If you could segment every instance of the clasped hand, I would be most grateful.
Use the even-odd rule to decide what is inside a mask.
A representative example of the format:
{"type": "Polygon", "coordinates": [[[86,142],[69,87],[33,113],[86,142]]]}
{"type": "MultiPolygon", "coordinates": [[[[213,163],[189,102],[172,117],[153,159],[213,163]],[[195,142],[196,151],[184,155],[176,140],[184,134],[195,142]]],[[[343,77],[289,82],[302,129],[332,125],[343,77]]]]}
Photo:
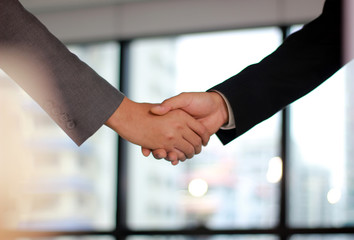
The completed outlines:
{"type": "Polygon", "coordinates": [[[211,135],[215,133],[228,119],[227,108],[225,102],[219,94],[214,92],[197,92],[193,93],[182,93],[165,101],[159,105],[146,103],[137,103],[125,98],[119,107],[106,124],[118,133],[123,138],[142,147],[143,156],[149,156],[151,152],[156,159],[165,159],[176,165],[181,161],[188,159],[201,152],[202,146],[206,146],[211,135]]]}
{"type": "MultiPolygon", "coordinates": [[[[193,93],[182,93],[179,95],[166,100],[158,106],[154,106],[151,110],[153,114],[162,116],[177,110],[182,110],[187,113],[200,123],[205,127],[208,135],[208,139],[212,135],[223,125],[228,121],[228,113],[226,104],[221,96],[215,92],[195,92],[193,93]]],[[[142,146],[142,151],[144,156],[149,156],[151,152],[156,159],[164,158],[170,161],[173,165],[177,165],[180,161],[184,161],[186,158],[180,158],[181,154],[179,155],[173,151],[166,151],[166,149],[150,149],[142,146]]]]}

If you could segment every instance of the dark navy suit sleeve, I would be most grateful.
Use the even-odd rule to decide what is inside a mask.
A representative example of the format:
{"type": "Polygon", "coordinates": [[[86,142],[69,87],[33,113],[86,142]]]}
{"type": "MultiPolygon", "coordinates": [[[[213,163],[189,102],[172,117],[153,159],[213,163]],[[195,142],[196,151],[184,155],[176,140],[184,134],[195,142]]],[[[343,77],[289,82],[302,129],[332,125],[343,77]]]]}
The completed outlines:
{"type": "Polygon", "coordinates": [[[286,106],[314,89],[336,72],[343,65],[341,58],[341,7],[340,0],[327,0],[322,13],[319,17],[306,25],[299,31],[289,36],[278,49],[258,63],[247,67],[238,74],[212,88],[224,94],[231,104],[236,123],[236,128],[231,130],[218,130],[217,135],[224,144],[226,144],[244,133],[262,121],[267,119],[286,106]]]}

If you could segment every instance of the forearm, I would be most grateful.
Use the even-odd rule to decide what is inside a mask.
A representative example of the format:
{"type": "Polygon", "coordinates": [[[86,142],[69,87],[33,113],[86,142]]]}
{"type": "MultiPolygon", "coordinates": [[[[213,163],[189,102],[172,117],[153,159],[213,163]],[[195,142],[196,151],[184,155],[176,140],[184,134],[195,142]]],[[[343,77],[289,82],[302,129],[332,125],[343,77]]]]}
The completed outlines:
{"type": "Polygon", "coordinates": [[[341,61],[341,30],[340,6],[336,4],[340,1],[332,1],[329,3],[335,5],[327,5],[324,12],[320,17],[304,27],[303,29],[289,37],[276,51],[257,64],[249,66],[238,74],[218,85],[212,88],[224,94],[230,102],[235,115],[236,129],[225,131],[221,130],[217,134],[225,144],[244,133],[257,124],[268,118],[286,106],[314,89],[322,83],[338,70],[343,64],[341,61]]]}
{"type": "Polygon", "coordinates": [[[25,10],[17,0],[0,0],[0,7],[0,50],[0,67],[32,97],[79,146],[90,136],[101,127],[119,106],[124,96],[73,54],[31,14],[25,10]]]}

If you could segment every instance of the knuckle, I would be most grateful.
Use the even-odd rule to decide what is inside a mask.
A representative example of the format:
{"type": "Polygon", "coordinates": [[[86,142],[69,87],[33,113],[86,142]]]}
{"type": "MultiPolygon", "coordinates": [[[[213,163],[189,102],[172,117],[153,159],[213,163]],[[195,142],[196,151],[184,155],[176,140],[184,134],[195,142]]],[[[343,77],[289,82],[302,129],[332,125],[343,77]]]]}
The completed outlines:
{"type": "MultiPolygon", "coordinates": [[[[179,131],[183,129],[184,127],[183,123],[179,121],[175,121],[171,124],[172,128],[171,126],[171,130],[170,134],[174,134],[174,131],[179,131]]],[[[176,115],[178,118],[181,113],[177,112],[176,115]]]]}
{"type": "Polygon", "coordinates": [[[169,131],[170,132],[165,133],[165,138],[167,142],[170,142],[174,140],[175,138],[175,136],[173,132],[169,131]]]}
{"type": "Polygon", "coordinates": [[[166,137],[166,144],[169,145],[175,141],[175,137],[173,135],[169,135],[167,136],[166,137]]]}
{"type": "Polygon", "coordinates": [[[175,127],[177,131],[180,131],[184,129],[184,126],[180,125],[182,124],[177,124],[175,127]]]}

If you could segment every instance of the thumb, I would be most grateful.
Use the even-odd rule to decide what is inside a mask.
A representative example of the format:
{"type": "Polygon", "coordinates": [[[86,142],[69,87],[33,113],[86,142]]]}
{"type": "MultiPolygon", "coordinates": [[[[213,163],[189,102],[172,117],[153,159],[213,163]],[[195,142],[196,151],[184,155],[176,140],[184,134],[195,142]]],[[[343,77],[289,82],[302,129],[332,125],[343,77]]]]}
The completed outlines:
{"type": "Polygon", "coordinates": [[[157,105],[151,108],[151,112],[154,114],[159,115],[163,115],[167,113],[172,110],[179,109],[183,109],[183,108],[188,106],[188,100],[190,100],[186,97],[189,96],[185,93],[182,93],[178,95],[171,98],[167,99],[164,101],[159,105],[157,105]]]}
{"type": "Polygon", "coordinates": [[[164,115],[170,111],[171,111],[171,108],[167,106],[163,105],[163,103],[160,104],[155,106],[150,109],[151,112],[156,115],[164,115]]]}

